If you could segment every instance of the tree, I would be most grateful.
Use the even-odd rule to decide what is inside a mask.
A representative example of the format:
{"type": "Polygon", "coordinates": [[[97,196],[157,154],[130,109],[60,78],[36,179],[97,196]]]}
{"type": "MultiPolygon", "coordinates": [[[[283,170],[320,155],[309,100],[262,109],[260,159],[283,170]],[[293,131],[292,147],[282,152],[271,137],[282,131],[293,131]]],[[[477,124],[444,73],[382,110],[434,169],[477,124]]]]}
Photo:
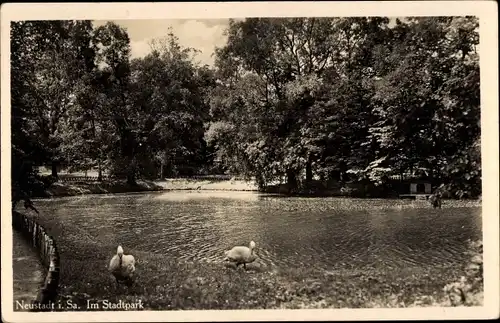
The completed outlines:
{"type": "Polygon", "coordinates": [[[94,40],[95,35],[94,30],[90,21],[81,21],[74,26],[71,35],[74,44],[73,49],[77,64],[73,67],[72,74],[75,80],[74,93],[74,103],[69,111],[65,126],[64,136],[62,144],[71,170],[76,170],[87,169],[90,167],[97,166],[99,173],[99,180],[102,176],[103,144],[105,148],[106,140],[99,131],[98,108],[103,104],[98,100],[102,99],[100,92],[100,85],[98,81],[97,51],[96,44],[94,40]]]}
{"type": "MultiPolygon", "coordinates": [[[[239,151],[234,157],[248,160],[239,164],[266,165],[262,168],[248,168],[244,171],[253,176],[266,178],[263,182],[277,179],[285,175],[289,184],[293,187],[297,186],[304,170],[306,182],[310,181],[315,173],[330,176],[331,169],[340,167],[347,162],[364,158],[364,150],[360,146],[368,129],[368,110],[366,102],[369,98],[370,83],[363,80],[370,72],[367,64],[373,63],[369,49],[383,42],[387,19],[365,18],[334,19],[329,18],[310,18],[306,19],[249,19],[239,22],[231,22],[228,31],[228,43],[222,48],[217,50],[217,65],[223,79],[217,90],[217,95],[228,95],[236,100],[229,104],[221,104],[219,98],[214,98],[212,106],[213,117],[223,119],[217,121],[229,123],[233,129],[242,130],[243,120],[227,120],[227,114],[220,113],[221,105],[226,109],[233,109],[237,106],[246,104],[253,107],[249,112],[253,121],[244,120],[245,128],[252,126],[260,130],[257,136],[244,135],[244,140],[240,142],[240,150],[228,147],[227,151],[239,151]],[[234,92],[247,77],[253,77],[257,97],[253,96],[250,102],[244,102],[250,97],[234,92]],[[354,126],[359,127],[358,138],[341,138],[341,127],[352,132],[354,126]],[[260,151],[270,151],[272,155],[244,154],[245,146],[258,147],[260,151]],[[345,141],[345,148],[340,153],[329,148],[336,141],[345,141]],[[347,122],[337,123],[341,115],[352,116],[347,122]],[[333,131],[339,133],[336,140],[330,135],[333,131]],[[353,142],[345,139],[357,139],[353,153],[353,142]],[[332,161],[340,161],[336,166],[331,167],[332,161]],[[339,93],[343,99],[334,100],[339,93]],[[322,124],[315,120],[326,120],[322,124]]],[[[210,132],[214,138],[215,127],[210,132]]]]}
{"type": "Polygon", "coordinates": [[[54,177],[57,177],[57,163],[61,161],[63,156],[61,149],[61,130],[62,120],[67,117],[67,112],[73,101],[72,88],[74,81],[72,74],[76,67],[78,58],[74,56],[74,44],[71,40],[71,32],[80,22],[64,21],[22,21],[11,23],[11,88],[12,170],[13,201],[16,202],[18,198],[29,197],[35,190],[39,189],[41,184],[37,177],[36,166],[48,163],[52,164],[54,177]]]}
{"type": "Polygon", "coordinates": [[[140,147],[138,139],[135,135],[130,119],[133,114],[129,88],[131,75],[130,66],[130,40],[126,31],[115,23],[109,22],[95,30],[94,40],[97,50],[97,60],[96,83],[99,87],[99,99],[96,111],[96,118],[100,123],[98,127],[93,127],[94,131],[99,132],[98,138],[107,140],[107,151],[99,151],[99,158],[105,152],[112,174],[126,174],[128,184],[136,185],[137,165],[136,155],[140,147]],[[104,131],[109,132],[105,136],[104,131]]]}
{"type": "Polygon", "coordinates": [[[57,167],[67,156],[63,146],[65,130],[71,110],[76,103],[75,89],[86,71],[82,68],[91,59],[89,37],[85,38],[91,28],[90,21],[38,21],[36,22],[19,22],[13,23],[12,36],[13,78],[14,90],[12,94],[15,120],[21,120],[15,115],[22,110],[25,116],[23,124],[14,123],[13,128],[22,129],[31,133],[36,137],[39,147],[44,153],[39,152],[36,164],[50,163],[52,167],[52,175],[57,178],[57,167]]]}
{"type": "Polygon", "coordinates": [[[197,52],[190,48],[183,48],[178,44],[178,40],[173,34],[169,34],[167,38],[154,40],[151,45],[152,53],[143,58],[133,60],[131,64],[130,93],[128,122],[137,144],[137,149],[134,156],[139,171],[142,175],[150,177],[157,177],[159,167],[162,176],[166,166],[170,172],[177,171],[190,171],[180,166],[197,168],[203,161],[201,154],[203,146],[204,123],[208,116],[208,108],[206,99],[207,89],[211,87],[213,82],[213,73],[208,67],[195,65],[192,61],[197,52]]]}
{"type": "Polygon", "coordinates": [[[440,182],[467,183],[472,178],[478,185],[478,159],[470,160],[464,156],[479,138],[479,73],[478,58],[474,50],[478,42],[477,31],[477,19],[472,17],[460,18],[448,18],[428,18],[410,19],[406,25],[399,26],[398,30],[403,36],[396,38],[390,54],[384,53],[391,68],[386,68],[387,72],[378,82],[374,99],[374,111],[379,118],[372,126],[370,131],[379,148],[375,159],[382,163],[374,163],[368,171],[384,165],[387,174],[399,173],[420,168],[428,170],[433,178],[440,182]],[[462,167],[457,168],[457,164],[466,165],[467,171],[462,167]]]}

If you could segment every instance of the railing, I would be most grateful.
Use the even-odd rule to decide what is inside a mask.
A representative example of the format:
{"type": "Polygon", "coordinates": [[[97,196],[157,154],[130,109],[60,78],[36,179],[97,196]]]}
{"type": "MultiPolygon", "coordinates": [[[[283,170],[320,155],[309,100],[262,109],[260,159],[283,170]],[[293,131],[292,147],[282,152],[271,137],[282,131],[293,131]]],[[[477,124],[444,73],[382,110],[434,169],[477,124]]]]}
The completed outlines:
{"type": "MultiPolygon", "coordinates": [[[[220,181],[233,179],[239,180],[244,178],[240,176],[222,174],[220,175],[203,175],[181,176],[176,176],[171,178],[176,179],[183,179],[204,180],[220,181]]],[[[69,175],[64,174],[58,176],[59,181],[66,182],[99,182],[99,178],[96,176],[69,175]]],[[[110,180],[114,179],[118,179],[120,177],[112,176],[102,176],[102,181],[110,180]]]]}
{"type": "MultiPolygon", "coordinates": [[[[54,239],[48,235],[44,227],[39,224],[33,219],[19,212],[13,211],[12,214],[12,218],[13,228],[22,233],[23,235],[37,251],[44,267],[47,269],[47,273],[46,277],[35,302],[44,305],[52,304],[56,301],[60,275],[60,261],[58,249],[54,239]]],[[[50,306],[42,306],[42,308],[47,308],[48,311],[50,306]]]]}
{"type": "MultiPolygon", "coordinates": [[[[100,181],[98,177],[96,176],[91,176],[71,175],[59,175],[58,177],[59,181],[66,182],[98,182],[100,181]]],[[[116,179],[116,177],[110,176],[101,176],[101,181],[107,180],[116,179]]]]}
{"type": "Polygon", "coordinates": [[[171,178],[176,179],[186,179],[205,180],[230,180],[234,178],[235,180],[243,179],[243,177],[234,175],[221,174],[219,175],[202,175],[182,176],[176,176],[171,178]]]}
{"type": "Polygon", "coordinates": [[[398,175],[394,175],[388,176],[390,179],[395,180],[419,180],[421,178],[420,176],[408,174],[409,175],[402,175],[404,176],[398,175]]]}

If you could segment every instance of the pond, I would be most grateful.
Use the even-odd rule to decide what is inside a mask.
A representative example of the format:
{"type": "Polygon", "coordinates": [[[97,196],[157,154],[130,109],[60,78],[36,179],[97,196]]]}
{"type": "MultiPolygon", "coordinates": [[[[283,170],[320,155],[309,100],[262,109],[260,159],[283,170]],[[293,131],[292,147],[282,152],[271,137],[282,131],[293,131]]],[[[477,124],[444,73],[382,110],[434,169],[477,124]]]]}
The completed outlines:
{"type": "Polygon", "coordinates": [[[411,266],[422,267],[445,267],[461,265],[466,261],[463,254],[467,247],[467,239],[480,239],[482,230],[481,209],[478,202],[445,201],[442,209],[432,209],[427,201],[365,199],[280,197],[247,192],[188,191],[171,191],[137,194],[93,195],[35,201],[40,212],[48,212],[66,223],[74,224],[93,241],[101,241],[108,246],[122,244],[126,252],[131,249],[154,253],[186,261],[219,262],[224,258],[224,251],[235,245],[247,245],[252,240],[256,241],[259,265],[272,266],[314,267],[322,269],[370,267],[374,268],[395,269],[411,266]]]}

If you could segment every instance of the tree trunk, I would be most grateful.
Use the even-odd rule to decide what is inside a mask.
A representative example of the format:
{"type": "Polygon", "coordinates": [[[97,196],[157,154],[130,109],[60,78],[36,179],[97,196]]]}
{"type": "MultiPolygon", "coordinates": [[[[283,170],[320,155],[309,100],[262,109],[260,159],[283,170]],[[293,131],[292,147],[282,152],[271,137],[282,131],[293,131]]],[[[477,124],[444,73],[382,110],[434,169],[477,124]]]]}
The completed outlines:
{"type": "Polygon", "coordinates": [[[289,191],[295,190],[297,187],[297,180],[295,172],[292,170],[287,170],[286,174],[287,176],[287,186],[289,187],[289,191]]]}
{"type": "Polygon", "coordinates": [[[312,165],[312,163],[310,156],[306,164],[306,183],[308,183],[312,182],[313,178],[312,165]]]}
{"type": "Polygon", "coordinates": [[[258,186],[259,190],[265,190],[266,186],[266,182],[264,178],[260,175],[256,175],[255,178],[256,182],[258,186]]]}
{"type": "Polygon", "coordinates": [[[131,185],[137,185],[136,180],[136,168],[135,159],[132,159],[129,163],[129,165],[127,175],[127,183],[131,185]]]}
{"type": "Polygon", "coordinates": [[[58,178],[57,163],[58,162],[53,161],[51,166],[52,172],[52,177],[57,178],[58,178]]]}
{"type": "Polygon", "coordinates": [[[342,160],[338,166],[338,170],[339,172],[338,176],[338,180],[342,183],[346,182],[348,180],[347,173],[346,173],[348,169],[346,164],[342,160]]]}
{"type": "Polygon", "coordinates": [[[127,174],[127,184],[136,186],[137,184],[135,176],[135,172],[134,170],[130,170],[127,174]]]}
{"type": "Polygon", "coordinates": [[[100,159],[98,159],[98,181],[102,181],[102,172],[100,159]]]}

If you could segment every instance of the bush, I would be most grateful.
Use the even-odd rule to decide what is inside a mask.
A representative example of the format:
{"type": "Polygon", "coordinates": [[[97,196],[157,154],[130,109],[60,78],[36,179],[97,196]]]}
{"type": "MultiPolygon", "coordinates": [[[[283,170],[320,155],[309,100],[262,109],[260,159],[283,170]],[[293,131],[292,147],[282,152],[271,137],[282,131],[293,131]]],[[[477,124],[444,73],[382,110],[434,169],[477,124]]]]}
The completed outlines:
{"type": "Polygon", "coordinates": [[[483,245],[481,240],[476,242],[470,242],[471,250],[467,252],[471,259],[470,264],[466,267],[465,276],[462,276],[460,280],[446,285],[443,289],[448,296],[450,304],[453,306],[479,306],[483,304],[484,291],[483,270],[483,245]]]}

